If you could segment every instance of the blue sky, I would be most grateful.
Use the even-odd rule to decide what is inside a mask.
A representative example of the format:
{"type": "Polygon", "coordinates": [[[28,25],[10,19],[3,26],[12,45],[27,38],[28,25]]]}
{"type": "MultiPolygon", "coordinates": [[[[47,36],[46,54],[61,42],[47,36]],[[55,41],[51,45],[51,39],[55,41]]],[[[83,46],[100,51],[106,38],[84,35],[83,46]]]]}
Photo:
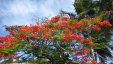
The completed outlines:
{"type": "Polygon", "coordinates": [[[34,24],[36,22],[35,19],[40,19],[46,17],[48,17],[49,18],[58,14],[60,10],[64,10],[64,11],[76,13],[75,12],[73,5],[74,0],[0,0],[0,26],[1,32],[0,30],[0,35],[3,35],[3,32],[5,35],[5,32],[3,28],[1,27],[4,25],[25,25],[34,24]]]}
{"type": "Polygon", "coordinates": [[[33,23],[33,19],[36,18],[51,17],[57,15],[61,9],[66,11],[73,12],[74,12],[74,7],[72,5],[74,1],[75,0],[0,0],[1,1],[0,4],[0,24],[5,25],[24,25],[28,24],[33,23]]]}

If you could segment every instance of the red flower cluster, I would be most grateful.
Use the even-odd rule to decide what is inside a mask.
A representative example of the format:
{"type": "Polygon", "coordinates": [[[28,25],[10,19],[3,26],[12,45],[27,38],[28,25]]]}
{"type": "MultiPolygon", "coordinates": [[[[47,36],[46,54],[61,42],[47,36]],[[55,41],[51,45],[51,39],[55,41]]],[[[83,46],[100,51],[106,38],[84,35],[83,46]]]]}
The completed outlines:
{"type": "MultiPolygon", "coordinates": [[[[0,51],[1,49],[0,55],[0,59],[2,56],[3,58],[5,54],[7,54],[9,48],[12,49],[13,49],[17,47],[15,46],[18,41],[18,39],[11,36],[12,35],[6,35],[8,36],[0,37],[1,44],[0,45],[0,51]]],[[[9,60],[10,59],[14,57],[11,56],[13,56],[12,53],[11,55],[8,55],[9,60]]]]}
{"type": "Polygon", "coordinates": [[[1,45],[0,43],[0,48],[3,49],[5,49],[11,46],[13,49],[14,47],[14,45],[18,40],[17,38],[11,37],[10,35],[6,35],[8,36],[2,37],[0,39],[2,43],[1,45]],[[15,43],[14,43],[14,42],[15,42],[15,43]]]}
{"type": "Polygon", "coordinates": [[[113,25],[111,24],[110,24],[108,20],[103,20],[105,21],[101,22],[100,21],[96,23],[98,24],[102,27],[106,26],[111,27],[113,25]]]}
{"type": "Polygon", "coordinates": [[[14,31],[13,33],[11,30],[10,35],[14,35],[14,31]]]}
{"type": "Polygon", "coordinates": [[[60,22],[60,26],[63,27],[67,27],[69,25],[65,22],[60,22]]]}
{"type": "Polygon", "coordinates": [[[78,34],[70,34],[70,39],[81,40],[84,38],[82,35],[78,34]]]}
{"type": "Polygon", "coordinates": [[[92,25],[91,28],[96,31],[100,31],[102,29],[100,27],[96,25],[92,25]]]}
{"type": "Polygon", "coordinates": [[[22,39],[27,40],[27,36],[23,34],[19,34],[18,37],[20,39],[22,39]]]}
{"type": "Polygon", "coordinates": [[[83,44],[89,43],[93,45],[93,43],[91,39],[92,38],[87,38],[85,39],[80,43],[83,44]]]}
{"type": "Polygon", "coordinates": [[[90,50],[86,47],[82,50],[74,50],[73,53],[74,51],[76,55],[78,55],[89,54],[90,52],[90,50]]]}
{"type": "Polygon", "coordinates": [[[32,37],[38,37],[38,33],[36,32],[32,33],[29,35],[32,37]]]}
{"type": "Polygon", "coordinates": [[[56,23],[60,21],[67,21],[71,19],[65,16],[61,17],[60,16],[56,16],[52,18],[51,19],[50,21],[54,23],[56,23]]]}
{"type": "Polygon", "coordinates": [[[63,41],[74,40],[81,40],[85,38],[81,35],[79,34],[70,34],[72,33],[66,35],[62,35],[62,39],[63,41]]]}
{"type": "Polygon", "coordinates": [[[58,22],[60,17],[58,16],[56,16],[52,18],[51,21],[52,22],[54,23],[58,22]]]}
{"type": "Polygon", "coordinates": [[[90,52],[90,51],[86,46],[83,50],[84,54],[89,54],[90,52]]]}
{"type": "Polygon", "coordinates": [[[45,32],[44,36],[43,37],[47,39],[48,38],[50,37],[50,33],[49,32],[45,32]]]}
{"type": "Polygon", "coordinates": [[[8,43],[2,43],[4,44],[0,44],[0,48],[2,49],[6,49],[8,47],[8,43]]]}

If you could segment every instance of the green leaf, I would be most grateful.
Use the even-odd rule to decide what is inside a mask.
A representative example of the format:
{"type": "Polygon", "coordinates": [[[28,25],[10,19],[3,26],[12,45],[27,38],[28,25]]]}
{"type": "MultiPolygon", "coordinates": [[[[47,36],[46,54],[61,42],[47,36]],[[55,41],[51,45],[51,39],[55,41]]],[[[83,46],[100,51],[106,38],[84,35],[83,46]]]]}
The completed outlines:
{"type": "Polygon", "coordinates": [[[49,25],[51,27],[55,27],[57,25],[54,23],[50,22],[49,25]]]}
{"type": "Polygon", "coordinates": [[[55,37],[54,35],[54,40],[61,40],[62,39],[61,36],[57,35],[55,37]]]}

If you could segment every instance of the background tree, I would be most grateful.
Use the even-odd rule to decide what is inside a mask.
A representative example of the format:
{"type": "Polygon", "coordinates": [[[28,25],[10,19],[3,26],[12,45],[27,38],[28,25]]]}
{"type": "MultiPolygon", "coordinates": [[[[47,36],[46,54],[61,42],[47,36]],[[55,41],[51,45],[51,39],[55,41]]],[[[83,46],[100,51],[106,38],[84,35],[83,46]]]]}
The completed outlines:
{"type": "MultiPolygon", "coordinates": [[[[74,5],[76,11],[78,16],[78,20],[84,18],[92,18],[98,16],[100,16],[101,20],[99,21],[103,22],[103,20],[109,20],[112,25],[113,25],[113,0],[75,0],[74,5]]],[[[103,45],[100,43],[106,42],[103,44],[110,42],[111,40],[112,32],[111,34],[112,28],[110,29],[103,28],[106,30],[103,32],[107,32],[103,34],[101,33],[99,33],[96,35],[92,34],[92,35],[95,39],[97,35],[103,35],[102,36],[98,41],[94,41],[97,43],[102,45],[101,46],[103,45]]],[[[112,53],[109,51],[107,50],[109,49],[103,49],[105,50],[101,49],[95,49],[95,51],[96,51],[103,57],[110,55],[111,57],[112,53]],[[106,51],[108,52],[104,54],[104,53],[101,52],[106,52],[106,51]]],[[[109,47],[111,47],[110,45],[109,47]]]]}

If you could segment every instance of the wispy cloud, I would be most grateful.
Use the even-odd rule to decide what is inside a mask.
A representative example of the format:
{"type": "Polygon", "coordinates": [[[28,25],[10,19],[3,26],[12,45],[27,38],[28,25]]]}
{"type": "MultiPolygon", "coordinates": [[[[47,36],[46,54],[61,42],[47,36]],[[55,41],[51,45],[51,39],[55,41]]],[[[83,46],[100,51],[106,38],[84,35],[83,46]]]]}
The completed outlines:
{"type": "MultiPolygon", "coordinates": [[[[47,16],[51,17],[57,15],[61,9],[67,11],[74,12],[74,7],[72,5],[74,1],[75,0],[5,0],[7,1],[2,1],[4,2],[0,3],[0,11],[1,15],[0,13],[0,18],[2,18],[0,22],[2,25],[24,25],[28,24],[35,23],[32,19],[34,18],[32,17],[38,18],[49,17],[47,16]]],[[[1,1],[3,0],[0,0],[1,1]]]]}

